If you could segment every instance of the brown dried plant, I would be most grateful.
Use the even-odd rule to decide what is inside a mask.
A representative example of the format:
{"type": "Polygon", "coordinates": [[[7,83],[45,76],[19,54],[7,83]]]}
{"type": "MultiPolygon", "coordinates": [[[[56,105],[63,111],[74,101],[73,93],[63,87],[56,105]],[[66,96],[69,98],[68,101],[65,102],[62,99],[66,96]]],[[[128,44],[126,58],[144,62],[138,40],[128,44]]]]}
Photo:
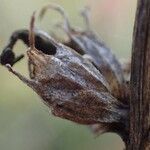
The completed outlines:
{"type": "Polygon", "coordinates": [[[44,31],[39,30],[35,30],[34,26],[35,18],[35,12],[32,17],[30,24],[30,30],[26,29],[16,31],[12,34],[8,43],[1,54],[1,64],[6,66],[8,70],[18,77],[22,81],[30,87],[40,96],[43,101],[51,110],[54,115],[66,119],[73,121],[80,124],[90,125],[91,129],[96,133],[115,132],[121,136],[125,142],[128,137],[128,117],[129,107],[128,102],[130,95],[127,78],[125,77],[130,75],[130,62],[127,66],[125,63],[121,64],[111,51],[92,29],[88,17],[88,12],[86,8],[82,13],[83,16],[87,25],[86,30],[82,31],[72,28],[69,22],[69,20],[64,10],[60,7],[56,5],[48,5],[43,7],[40,13],[40,17],[42,18],[47,10],[48,9],[56,9],[64,18],[64,25],[62,27],[69,37],[69,41],[59,41],[59,39],[54,38],[44,31]],[[12,51],[15,44],[18,39],[22,40],[25,44],[29,47],[27,51],[29,73],[31,80],[15,71],[12,67],[15,63],[22,59],[23,55],[18,56],[16,57],[14,52],[12,51]]]}

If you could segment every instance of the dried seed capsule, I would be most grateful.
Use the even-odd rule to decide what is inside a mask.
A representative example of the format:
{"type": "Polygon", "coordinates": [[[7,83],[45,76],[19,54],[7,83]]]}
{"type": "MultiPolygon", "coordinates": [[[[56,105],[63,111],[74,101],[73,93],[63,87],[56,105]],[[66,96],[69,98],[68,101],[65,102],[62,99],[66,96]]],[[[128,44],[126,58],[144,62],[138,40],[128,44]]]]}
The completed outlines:
{"type": "Polygon", "coordinates": [[[105,79],[105,78],[100,72],[95,62],[93,56],[88,53],[81,55],[72,49],[64,45],[57,42],[44,32],[38,30],[33,32],[34,28],[34,14],[31,21],[31,28],[30,32],[27,30],[21,30],[16,32],[11,36],[9,44],[5,48],[1,56],[1,62],[3,65],[6,64],[6,67],[21,80],[35,91],[51,109],[54,115],[63,118],[82,124],[90,124],[96,126],[93,124],[98,124],[102,132],[115,132],[126,138],[128,128],[126,124],[128,117],[128,107],[116,98],[111,95],[112,89],[110,89],[109,83],[105,79]],[[23,40],[26,45],[31,46],[27,52],[29,60],[29,71],[31,79],[28,79],[22,75],[17,72],[13,70],[11,66],[23,57],[16,57],[12,51],[14,45],[18,38],[19,39],[23,40]],[[28,35],[30,35],[29,40],[28,39],[28,35]]]}
{"type": "MultiPolygon", "coordinates": [[[[33,53],[33,57],[32,52],[28,52],[29,58],[30,56],[29,63],[29,69],[30,77],[34,80],[31,80],[27,79],[18,73],[14,71],[8,65],[8,68],[30,87],[36,90],[38,89],[37,93],[45,93],[43,87],[44,84],[46,84],[41,83],[40,87],[37,81],[38,80],[44,80],[48,82],[46,75],[48,74],[48,73],[41,76],[40,74],[39,74],[41,70],[40,64],[41,62],[43,66],[44,64],[46,69],[47,64],[51,64],[53,67],[52,63],[45,62],[45,61],[40,55],[44,55],[50,59],[53,55],[55,56],[57,52],[56,51],[55,43],[57,45],[46,33],[39,31],[35,31],[35,46],[40,49],[38,54],[37,48],[33,53]],[[42,50],[43,54],[40,52],[42,50]],[[38,64],[38,67],[34,67],[37,66],[38,64]],[[43,79],[41,78],[46,77],[43,79]],[[35,55],[35,60],[34,57],[35,55]],[[40,63],[37,62],[39,61],[40,63]]],[[[77,83],[74,81],[74,86],[70,86],[73,84],[72,82],[71,84],[67,81],[70,80],[64,77],[60,82],[55,79],[56,80],[50,79],[52,80],[49,86],[49,87],[54,86],[53,84],[58,85],[56,86],[60,88],[60,92],[62,88],[63,89],[61,93],[64,93],[63,95],[66,95],[66,99],[68,94],[72,94],[72,97],[81,101],[81,103],[85,102],[84,106],[81,107],[90,107],[86,104],[87,102],[83,99],[87,99],[87,101],[92,100],[97,94],[95,95],[93,91],[89,90],[90,91],[81,90],[78,95],[74,90],[75,87],[79,87],[77,83]],[[71,89],[67,91],[63,92],[63,90],[67,88],[68,85],[71,89]],[[75,94],[73,94],[76,93],[76,97],[75,94]]],[[[122,127],[120,128],[112,123],[102,123],[103,121],[100,124],[100,119],[99,122],[96,129],[95,125],[91,126],[93,130],[97,132],[97,134],[107,132],[116,132],[120,134],[124,134],[124,129],[122,127]]],[[[67,116],[57,111],[61,109],[54,109],[52,106],[53,112],[54,114],[63,118],[67,118],[67,119],[81,123],[89,124],[90,122],[84,121],[86,120],[82,121],[81,120],[80,118],[73,115],[67,116]]],[[[21,30],[14,32],[14,34],[12,35],[17,35],[17,36],[10,36],[12,37],[16,37],[16,39],[16,41],[18,37],[23,40],[25,44],[29,45],[29,42],[27,37],[29,34],[28,30],[21,30]]],[[[73,54],[80,58],[85,64],[89,64],[86,55],[86,59],[84,60],[85,56],[85,54],[83,59],[79,54],[78,54],[71,50],[67,47],[68,52],[73,52],[73,54]]],[[[93,72],[94,70],[93,74],[97,74],[98,77],[101,77],[101,75],[97,69],[91,64],[90,65],[89,69],[93,72]]],[[[109,92],[108,88],[109,88],[108,84],[105,80],[99,88],[100,90],[101,86],[106,88],[103,88],[108,92],[104,94],[104,95],[108,93],[109,92]]],[[[67,61],[67,57],[69,61],[70,60],[73,60],[72,65],[73,63],[74,65],[74,60],[72,56],[65,55],[65,52],[64,54],[61,58],[67,61]]],[[[125,111],[126,112],[122,114],[126,114],[127,108],[124,110],[122,106],[122,104],[117,104],[120,105],[116,107],[122,107],[121,110],[123,109],[123,113],[125,111]]],[[[10,50],[13,54],[12,50],[13,46],[14,46],[15,42],[13,43],[14,40],[10,40],[12,46],[10,50]]],[[[60,54],[66,49],[65,45],[64,48],[59,48],[60,54]]],[[[83,83],[85,83],[90,80],[88,76],[87,76],[83,83]]],[[[91,81],[95,86],[99,86],[98,82],[95,82],[91,81]]],[[[55,70],[59,71],[57,70],[59,69],[49,69],[49,75],[50,73],[51,75],[50,71],[55,70]]],[[[92,87],[89,83],[84,87],[92,87]]],[[[83,69],[78,68],[79,72],[79,73],[83,71],[83,69]]],[[[49,102],[50,101],[45,98],[48,105],[50,106],[49,102]]],[[[118,122],[115,124],[122,124],[118,118],[118,122]]],[[[117,102],[117,100],[113,98],[114,99],[114,103],[119,103],[121,102],[117,102]]],[[[106,98],[111,99],[113,99],[111,95],[106,98]]],[[[74,105],[72,105],[72,109],[76,109],[74,105]]],[[[9,44],[5,47],[9,48],[9,44]]],[[[5,51],[4,49],[3,54],[5,54],[6,50],[5,51]]],[[[84,76],[87,74],[83,74],[80,76],[84,76]]],[[[42,96],[39,94],[42,98],[47,96],[42,96]]],[[[116,111],[120,112],[120,108],[116,111]]],[[[11,58],[8,57],[8,60],[12,59],[11,58]]],[[[54,92],[52,88],[52,91],[48,91],[50,92],[54,92]]],[[[58,97],[56,90],[55,91],[55,92],[58,97]]],[[[90,124],[93,124],[93,120],[90,124]]],[[[75,65],[72,67],[74,68],[76,66],[75,65]]],[[[96,106],[94,109],[96,110],[96,106]]],[[[99,113],[101,113],[101,109],[99,113]]],[[[85,118],[84,116],[85,114],[82,116],[85,118]]],[[[48,94],[44,94],[47,95],[48,97],[48,94]]],[[[70,74],[73,75],[73,73],[70,74]]],[[[56,77],[58,76],[53,76],[56,77]]],[[[101,92],[103,91],[98,91],[101,92]]],[[[77,114],[76,110],[75,111],[77,114]]],[[[124,119],[119,119],[122,120],[124,119]]]]}
{"type": "MultiPolygon", "coordinates": [[[[111,95],[109,89],[108,84],[104,77],[94,66],[94,65],[77,53],[72,49],[64,45],[57,42],[53,39],[49,37],[49,41],[55,48],[55,53],[51,54],[46,54],[39,50],[34,47],[34,40],[31,38],[34,38],[33,31],[33,15],[31,25],[30,40],[33,42],[30,42],[31,46],[27,52],[30,62],[33,66],[34,70],[34,75],[32,78],[32,80],[28,79],[12,69],[11,65],[6,65],[10,72],[14,74],[22,81],[34,90],[43,100],[51,109],[53,114],[60,117],[79,123],[84,124],[93,124],[97,123],[101,124],[105,124],[105,128],[112,129],[113,124],[123,124],[124,127],[121,126],[122,132],[125,130],[125,121],[127,118],[128,109],[119,101],[111,95]]],[[[116,130],[114,127],[112,131],[117,132],[118,125],[116,130]]]]}
{"type": "MultiPolygon", "coordinates": [[[[25,80],[17,73],[16,75],[28,85],[36,91],[49,106],[53,108],[53,113],[58,116],[80,123],[86,124],[90,124],[104,122],[108,123],[115,122],[119,122],[120,120],[125,118],[126,114],[126,110],[122,109],[124,105],[119,102],[113,97],[112,97],[107,88],[107,83],[103,77],[95,68],[91,63],[87,62],[79,55],[72,50],[65,46],[57,43],[56,48],[56,55],[47,55],[35,49],[31,49],[27,51],[28,56],[35,68],[35,74],[34,78],[31,82],[27,79],[25,80]]],[[[15,72],[10,69],[13,73],[15,72]]]]}

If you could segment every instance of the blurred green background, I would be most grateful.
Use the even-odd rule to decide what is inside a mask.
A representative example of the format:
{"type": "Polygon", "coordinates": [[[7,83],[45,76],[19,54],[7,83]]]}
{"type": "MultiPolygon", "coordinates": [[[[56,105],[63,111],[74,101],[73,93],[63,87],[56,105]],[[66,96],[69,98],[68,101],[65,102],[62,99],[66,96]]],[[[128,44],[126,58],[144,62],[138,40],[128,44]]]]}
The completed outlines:
{"type": "MultiPolygon", "coordinates": [[[[91,132],[86,126],[79,125],[66,120],[55,117],[52,116],[48,108],[42,103],[40,99],[32,90],[22,83],[15,77],[7,71],[4,67],[0,66],[0,150],[101,150],[122,150],[124,146],[120,137],[115,134],[109,133],[96,137],[91,132]]],[[[84,28],[84,24],[81,17],[79,16],[79,12],[83,7],[87,5],[91,7],[91,21],[94,29],[113,51],[117,56],[119,58],[130,58],[131,43],[136,4],[136,0],[73,0],[31,0],[0,0],[0,53],[7,42],[10,35],[14,30],[22,28],[28,28],[30,17],[33,11],[39,9],[44,5],[53,2],[62,5],[69,14],[72,25],[84,28]]],[[[38,27],[48,32],[53,31],[53,26],[57,21],[61,21],[60,15],[53,11],[49,11],[42,22],[42,23],[37,22],[38,27]]],[[[26,61],[26,58],[22,61],[15,65],[15,69],[28,76],[26,61]]],[[[25,52],[26,48],[21,42],[18,42],[14,50],[18,53],[25,52]]],[[[60,30],[58,35],[63,33],[60,30]]]]}

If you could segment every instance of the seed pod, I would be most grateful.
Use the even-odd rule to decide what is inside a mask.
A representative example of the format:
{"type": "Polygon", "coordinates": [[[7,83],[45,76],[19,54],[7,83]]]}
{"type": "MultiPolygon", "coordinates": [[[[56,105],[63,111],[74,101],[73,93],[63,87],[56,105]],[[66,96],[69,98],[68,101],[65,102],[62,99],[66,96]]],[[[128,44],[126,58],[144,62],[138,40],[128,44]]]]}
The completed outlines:
{"type": "Polygon", "coordinates": [[[105,77],[109,84],[111,90],[111,94],[116,97],[120,100],[125,103],[127,103],[126,100],[127,95],[126,90],[125,80],[123,75],[123,71],[120,63],[112,53],[110,49],[106,46],[102,40],[100,40],[98,36],[91,30],[91,26],[89,21],[88,12],[88,8],[83,11],[82,10],[82,15],[85,19],[85,20],[87,27],[85,31],[79,31],[72,28],[69,22],[67,15],[61,7],[56,5],[48,5],[44,7],[43,7],[40,14],[40,18],[42,18],[47,10],[49,9],[53,9],[57,11],[63,16],[64,20],[64,27],[63,27],[69,38],[69,41],[65,42],[64,44],[72,48],[82,55],[86,58],[90,60],[93,64],[105,77]]]}
{"type": "Polygon", "coordinates": [[[8,64],[5,66],[22,81],[34,90],[42,99],[48,106],[52,111],[53,115],[63,118],[82,124],[99,124],[103,125],[103,130],[108,131],[112,131],[122,135],[123,137],[126,132],[126,122],[128,114],[128,109],[126,106],[111,95],[108,84],[104,77],[91,62],[83,58],[80,54],[76,52],[72,49],[62,44],[57,42],[48,35],[42,35],[47,38],[48,43],[51,43],[52,47],[48,53],[44,53],[44,50],[38,50],[35,48],[33,26],[34,28],[34,15],[31,20],[30,41],[30,47],[27,52],[30,64],[33,69],[28,71],[34,71],[32,79],[28,79],[19,73],[13,70],[11,66],[8,64]]]}
{"type": "MultiPolygon", "coordinates": [[[[43,7],[40,14],[40,18],[42,18],[47,10],[48,9],[52,9],[56,10],[63,16],[64,20],[64,25],[63,29],[67,34],[69,38],[69,41],[64,43],[66,45],[73,48],[75,50],[79,53],[85,58],[91,61],[96,68],[104,75],[109,84],[111,90],[111,94],[116,97],[124,103],[128,103],[127,101],[129,98],[129,89],[125,82],[124,73],[126,78],[126,76],[125,65],[121,66],[121,65],[114,55],[113,55],[111,51],[98,37],[91,29],[91,26],[89,20],[88,9],[90,8],[87,8],[81,13],[85,20],[87,26],[85,31],[79,31],[72,28],[69,22],[67,14],[64,11],[61,7],[54,5],[48,5],[44,7],[43,7]]],[[[112,129],[106,127],[106,125],[101,123],[102,124],[91,125],[90,127],[94,133],[99,134],[99,133],[103,133],[107,131],[112,131],[114,130],[113,125],[111,125],[112,129]]],[[[114,126],[117,127],[116,123],[114,126]]]]}

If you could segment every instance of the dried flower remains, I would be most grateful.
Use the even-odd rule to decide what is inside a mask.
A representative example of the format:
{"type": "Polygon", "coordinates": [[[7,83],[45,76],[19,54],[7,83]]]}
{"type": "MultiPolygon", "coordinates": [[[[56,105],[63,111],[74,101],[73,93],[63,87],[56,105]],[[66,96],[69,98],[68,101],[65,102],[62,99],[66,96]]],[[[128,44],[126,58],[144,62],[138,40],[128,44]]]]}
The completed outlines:
{"type": "Polygon", "coordinates": [[[35,30],[34,26],[35,20],[35,12],[32,17],[30,24],[30,30],[26,29],[16,31],[12,34],[8,43],[5,47],[0,58],[1,64],[6,66],[10,72],[11,72],[27,85],[33,89],[41,98],[45,104],[49,107],[54,115],[66,119],[82,124],[88,125],[97,133],[114,132],[122,136],[125,141],[128,135],[128,124],[127,126],[129,106],[128,105],[129,93],[128,82],[125,76],[126,71],[130,76],[130,65],[122,65],[100,38],[92,31],[88,16],[88,11],[86,8],[82,13],[83,17],[87,25],[86,30],[82,31],[77,30],[71,27],[69,20],[64,10],[60,6],[54,5],[46,5],[40,12],[40,17],[42,18],[48,9],[53,9],[59,12],[64,18],[64,25],[60,25],[68,35],[69,41],[60,41],[54,37],[43,31],[39,30],[35,30]],[[30,79],[17,72],[12,68],[14,64],[22,59],[24,55],[17,56],[16,58],[13,48],[18,39],[22,40],[28,47],[27,53],[28,59],[28,64],[30,79]]]}

